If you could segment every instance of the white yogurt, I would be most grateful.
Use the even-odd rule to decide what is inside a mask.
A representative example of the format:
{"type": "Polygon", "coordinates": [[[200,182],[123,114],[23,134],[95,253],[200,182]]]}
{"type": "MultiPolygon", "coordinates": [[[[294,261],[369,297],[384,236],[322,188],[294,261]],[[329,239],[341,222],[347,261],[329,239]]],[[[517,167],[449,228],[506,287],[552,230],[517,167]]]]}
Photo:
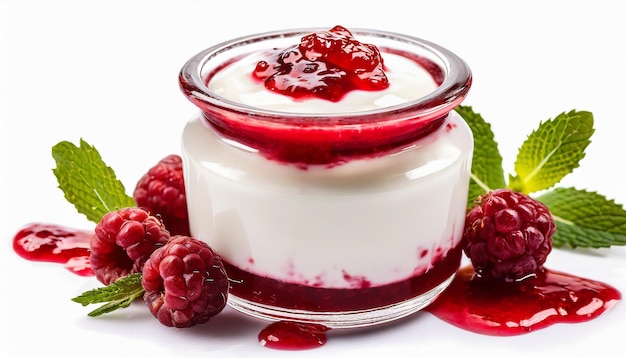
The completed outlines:
{"type": "Polygon", "coordinates": [[[451,117],[452,130],[441,128],[439,137],[430,143],[418,142],[415,148],[389,156],[357,160],[331,168],[324,166],[305,169],[265,159],[255,152],[233,147],[222,139],[201,119],[192,120],[186,127],[183,136],[183,151],[191,230],[193,235],[208,242],[230,263],[252,273],[293,283],[338,288],[355,288],[360,282],[345,277],[360,277],[375,285],[389,284],[426,271],[441,252],[446,252],[460,242],[464,222],[472,142],[467,125],[454,112],[451,117]]]}
{"type": "Polygon", "coordinates": [[[238,103],[242,103],[269,110],[296,113],[349,113],[377,109],[396,105],[417,99],[435,90],[437,86],[432,77],[425,69],[406,57],[390,53],[384,53],[385,72],[389,81],[389,87],[380,91],[373,91],[357,90],[350,92],[339,102],[333,102],[322,99],[314,98],[297,101],[290,97],[267,90],[263,85],[253,79],[251,74],[259,60],[264,58],[263,52],[259,52],[248,55],[235,63],[223,69],[210,79],[209,88],[217,94],[238,103]]]}

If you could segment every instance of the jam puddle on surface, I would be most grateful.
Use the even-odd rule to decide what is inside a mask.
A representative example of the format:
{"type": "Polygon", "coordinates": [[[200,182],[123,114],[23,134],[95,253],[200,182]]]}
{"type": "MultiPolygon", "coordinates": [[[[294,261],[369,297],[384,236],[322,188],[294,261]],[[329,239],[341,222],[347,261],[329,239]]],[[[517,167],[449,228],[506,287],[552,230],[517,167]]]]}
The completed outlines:
{"type": "MultiPolygon", "coordinates": [[[[449,287],[425,310],[442,320],[462,329],[485,335],[500,336],[511,336],[529,333],[557,323],[577,323],[592,320],[621,300],[621,293],[610,285],[565,273],[546,269],[537,277],[514,283],[498,283],[476,279],[472,266],[460,269],[449,287]]],[[[89,230],[70,229],[59,225],[36,223],[25,226],[14,236],[13,245],[15,252],[24,259],[32,261],[60,263],[73,273],[82,276],[93,276],[89,263],[89,243],[93,232],[89,230]]],[[[283,321],[278,321],[270,324],[259,333],[258,338],[261,345],[268,348],[282,350],[302,350],[318,348],[325,344],[328,328],[322,325],[283,321]]]]}
{"type": "Polygon", "coordinates": [[[23,258],[32,261],[57,263],[62,264],[70,271],[80,276],[94,276],[89,263],[89,249],[90,241],[93,231],[87,230],[80,230],[64,227],[59,225],[39,223],[33,223],[22,228],[15,236],[13,242],[13,248],[16,253],[23,258]]]}
{"type": "Polygon", "coordinates": [[[517,283],[497,283],[480,280],[475,277],[473,269],[469,266],[461,269],[451,284],[436,301],[425,309],[442,320],[460,328],[480,334],[499,336],[510,336],[523,334],[547,327],[556,323],[575,323],[588,321],[598,316],[610,308],[622,298],[620,292],[609,285],[599,282],[556,271],[546,269],[535,278],[531,278],[517,283]]]}
{"type": "Polygon", "coordinates": [[[317,348],[322,346],[327,342],[326,333],[329,329],[323,325],[285,321],[278,321],[272,323],[267,326],[259,333],[258,338],[261,345],[265,347],[280,350],[305,350],[317,348]]]}

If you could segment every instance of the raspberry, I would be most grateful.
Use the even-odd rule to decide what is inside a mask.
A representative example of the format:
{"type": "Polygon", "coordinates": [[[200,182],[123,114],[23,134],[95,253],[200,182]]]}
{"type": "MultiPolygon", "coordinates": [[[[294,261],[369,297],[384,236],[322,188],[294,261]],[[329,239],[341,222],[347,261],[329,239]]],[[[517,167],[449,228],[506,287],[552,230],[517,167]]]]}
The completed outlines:
{"type": "Polygon", "coordinates": [[[204,242],[187,236],[174,236],[167,244],[155,251],[145,264],[143,268],[142,285],[145,290],[144,299],[152,314],[164,325],[182,328],[207,322],[211,317],[219,313],[226,305],[229,283],[221,258],[204,242]]]}
{"type": "Polygon", "coordinates": [[[96,277],[103,284],[108,285],[118,279],[131,273],[141,272],[144,263],[156,248],[163,245],[169,241],[170,235],[163,225],[161,221],[141,208],[125,208],[105,214],[95,229],[95,233],[90,242],[90,263],[96,277]]]}
{"type": "Polygon", "coordinates": [[[190,235],[187,206],[182,167],[182,160],[180,156],[173,154],[163,158],[140,179],[137,184],[133,195],[138,206],[149,212],[153,215],[160,217],[168,231],[173,235],[190,235]]]}
{"type": "Polygon", "coordinates": [[[521,280],[542,270],[548,254],[552,249],[552,237],[555,231],[556,227],[548,208],[543,204],[521,193],[505,189],[498,189],[481,196],[474,208],[467,214],[464,231],[464,252],[470,258],[476,274],[480,277],[511,281],[521,280]]]}

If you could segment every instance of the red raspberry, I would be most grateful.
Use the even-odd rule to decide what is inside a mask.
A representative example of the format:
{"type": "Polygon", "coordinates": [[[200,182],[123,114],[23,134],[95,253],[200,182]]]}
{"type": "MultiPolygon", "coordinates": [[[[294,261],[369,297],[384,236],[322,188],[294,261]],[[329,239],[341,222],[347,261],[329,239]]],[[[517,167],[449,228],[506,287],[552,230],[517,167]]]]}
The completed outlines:
{"type": "Polygon", "coordinates": [[[153,215],[160,217],[168,231],[173,235],[190,235],[186,198],[182,165],[182,158],[178,155],[172,154],[162,159],[144,175],[138,182],[133,195],[138,206],[149,212],[153,215]]]}
{"type": "Polygon", "coordinates": [[[186,236],[174,236],[167,244],[156,250],[144,265],[142,279],[142,285],[145,290],[144,299],[152,314],[164,325],[182,328],[207,322],[211,317],[219,313],[226,305],[229,283],[221,258],[205,242],[186,236]]]}
{"type": "Polygon", "coordinates": [[[103,284],[108,285],[119,278],[132,273],[141,272],[144,263],[156,248],[163,245],[169,241],[170,235],[163,225],[161,221],[144,210],[139,208],[124,208],[119,210],[107,213],[96,226],[95,233],[90,242],[90,263],[96,277],[103,284]]]}
{"type": "Polygon", "coordinates": [[[486,278],[492,278],[507,281],[517,281],[534,274],[542,269],[547,256],[552,249],[552,237],[555,231],[556,227],[548,208],[543,204],[521,193],[505,189],[498,189],[481,196],[476,205],[467,215],[464,231],[464,252],[469,257],[478,276],[486,278]]]}

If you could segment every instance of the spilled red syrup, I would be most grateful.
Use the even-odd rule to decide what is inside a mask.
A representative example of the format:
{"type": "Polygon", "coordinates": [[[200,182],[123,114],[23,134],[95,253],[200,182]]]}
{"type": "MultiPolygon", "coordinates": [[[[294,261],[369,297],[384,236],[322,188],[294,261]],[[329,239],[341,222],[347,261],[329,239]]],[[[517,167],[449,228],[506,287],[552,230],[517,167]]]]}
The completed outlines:
{"type": "Polygon", "coordinates": [[[34,223],[26,226],[19,231],[15,236],[13,242],[14,251],[20,256],[28,260],[33,261],[59,263],[72,272],[81,276],[94,276],[89,263],[89,249],[90,241],[93,231],[71,229],[59,225],[38,223],[34,223]]]}
{"type": "MultiPolygon", "coordinates": [[[[603,283],[552,270],[546,270],[536,278],[528,279],[516,284],[496,284],[475,279],[472,267],[461,268],[449,287],[425,310],[444,321],[463,329],[481,334],[499,336],[511,336],[529,333],[556,323],[576,323],[588,321],[600,315],[622,299],[620,292],[611,286],[603,283]]],[[[395,302],[399,299],[413,297],[415,292],[423,292],[428,289],[414,287],[416,282],[410,280],[396,285],[387,285],[382,288],[370,287],[343,290],[314,288],[300,285],[295,285],[255,276],[227,264],[227,270],[233,281],[241,280],[242,284],[230,286],[241,297],[261,303],[282,305],[290,308],[299,309],[337,311],[360,309],[395,302]],[[275,292],[287,292],[277,297],[275,292]]],[[[13,247],[18,255],[30,261],[51,262],[62,264],[77,275],[93,276],[88,262],[89,254],[89,242],[93,231],[72,229],[57,225],[33,223],[23,228],[14,236],[13,247]]],[[[258,339],[265,347],[284,350],[300,350],[321,347],[326,343],[327,328],[320,325],[281,321],[270,324],[259,333],[258,339]]],[[[437,265],[447,268],[429,278],[428,272],[420,277],[420,284],[435,286],[439,279],[438,275],[447,275],[450,268],[454,269],[461,252],[457,248],[450,263],[437,265]]]]}
{"type": "Polygon", "coordinates": [[[472,266],[461,269],[451,284],[436,301],[425,309],[437,317],[460,328],[485,335],[506,336],[520,335],[544,328],[556,323],[575,323],[588,321],[598,316],[618,302],[621,298],[620,292],[608,285],[600,282],[546,269],[535,278],[530,278],[518,283],[486,282],[475,277],[472,266]]]}
{"type": "Polygon", "coordinates": [[[322,346],[326,343],[326,332],[328,328],[322,325],[287,321],[279,321],[270,324],[261,331],[258,336],[259,341],[262,346],[269,348],[281,350],[302,350],[318,348],[322,346]]]}

